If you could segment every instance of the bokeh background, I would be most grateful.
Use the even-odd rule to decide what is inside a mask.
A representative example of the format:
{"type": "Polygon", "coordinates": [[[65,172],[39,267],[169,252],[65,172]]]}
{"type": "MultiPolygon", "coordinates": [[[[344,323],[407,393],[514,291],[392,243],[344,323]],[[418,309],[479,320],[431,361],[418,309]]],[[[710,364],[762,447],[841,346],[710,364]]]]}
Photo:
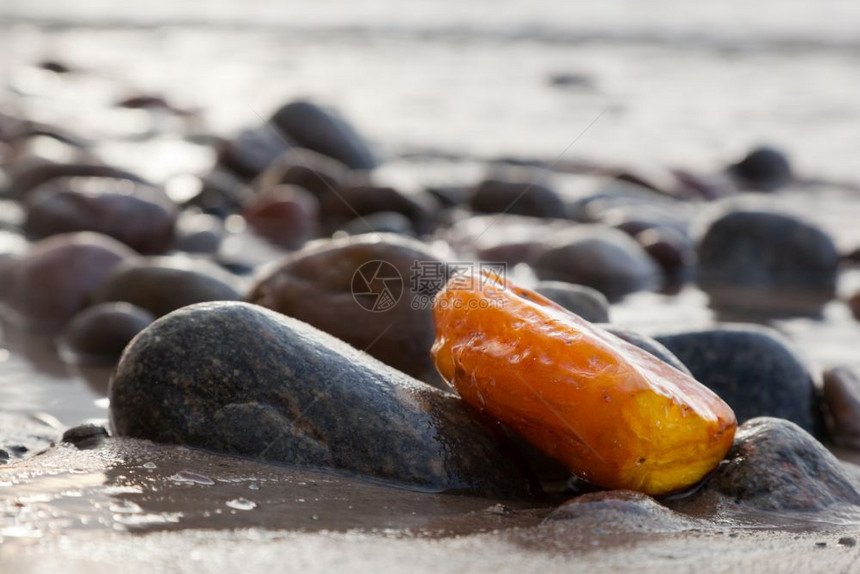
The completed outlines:
{"type": "MultiPolygon", "coordinates": [[[[575,156],[614,161],[708,167],[733,160],[754,144],[768,142],[787,150],[802,174],[856,182],[856,151],[860,146],[860,4],[850,0],[722,0],[692,3],[679,0],[578,2],[542,0],[397,0],[286,2],[275,0],[161,0],[133,3],[92,0],[1,0],[0,5],[0,76],[3,97],[44,121],[59,122],[105,142],[108,159],[130,164],[138,154],[104,138],[126,136],[146,123],[134,114],[116,114],[107,122],[101,109],[115,99],[139,92],[164,94],[176,105],[203,110],[201,128],[224,134],[254,122],[294,96],[310,96],[335,105],[376,143],[393,152],[430,149],[459,153],[555,156],[604,109],[605,116],[571,152],[575,156]],[[76,93],[55,94],[48,79],[20,65],[53,58],[96,74],[80,80],[76,93]]],[[[205,153],[192,147],[160,145],[140,168],[153,177],[187,170],[190,162],[206,163],[205,153]]]]}

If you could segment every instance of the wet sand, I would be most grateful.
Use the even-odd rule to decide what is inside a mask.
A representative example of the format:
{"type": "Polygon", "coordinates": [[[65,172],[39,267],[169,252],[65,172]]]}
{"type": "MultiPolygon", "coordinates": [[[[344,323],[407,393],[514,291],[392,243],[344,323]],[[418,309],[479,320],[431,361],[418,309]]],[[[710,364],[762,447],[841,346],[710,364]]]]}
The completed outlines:
{"type": "Polygon", "coordinates": [[[80,451],[68,444],[0,471],[0,498],[2,502],[0,562],[6,572],[110,572],[194,571],[207,572],[280,570],[313,573],[347,569],[354,572],[407,571],[520,572],[580,572],[627,570],[673,572],[714,572],[744,570],[776,572],[820,571],[851,572],[860,562],[860,521],[838,512],[705,520],[693,518],[656,521],[637,516],[608,519],[599,515],[542,523],[554,502],[501,501],[450,494],[416,492],[328,473],[267,465],[178,447],[159,446],[143,441],[110,439],[97,449],[80,451]]]}

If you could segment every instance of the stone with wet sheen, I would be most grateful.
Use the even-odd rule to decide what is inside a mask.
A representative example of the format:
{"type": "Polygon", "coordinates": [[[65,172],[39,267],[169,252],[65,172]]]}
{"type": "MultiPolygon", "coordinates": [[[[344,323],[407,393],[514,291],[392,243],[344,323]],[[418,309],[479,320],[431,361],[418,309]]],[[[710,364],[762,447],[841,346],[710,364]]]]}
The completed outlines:
{"type": "Polygon", "coordinates": [[[697,521],[667,508],[646,494],[627,490],[611,490],[611,491],[588,493],[569,500],[550,513],[545,519],[544,524],[564,523],[568,522],[581,526],[624,532],[671,532],[687,530],[702,526],[697,521]]]}
{"type": "Polygon", "coordinates": [[[482,213],[504,213],[545,218],[559,218],[565,215],[565,207],[561,198],[554,190],[533,181],[507,181],[495,179],[487,179],[478,184],[473,191],[468,204],[474,211],[482,213]]]}
{"type": "Polygon", "coordinates": [[[261,173],[282,154],[290,148],[292,144],[287,137],[269,123],[258,127],[244,130],[231,139],[223,141],[217,150],[218,160],[218,165],[226,168],[241,178],[251,180],[261,173]]]}
{"type": "Polygon", "coordinates": [[[860,505],[860,493],[856,482],[841,463],[822,445],[802,429],[790,421],[768,417],[761,417],[748,421],[739,427],[733,448],[728,457],[728,462],[720,467],[706,485],[706,489],[713,490],[731,497],[736,501],[763,510],[791,510],[804,511],[817,510],[836,505],[860,505]]]}
{"type": "Polygon", "coordinates": [[[331,196],[336,196],[339,189],[355,176],[348,167],[335,159],[305,148],[293,147],[286,151],[263,172],[254,182],[254,188],[260,193],[265,193],[280,185],[289,185],[298,186],[310,192],[319,200],[323,200],[331,196]]]}
{"type": "Polygon", "coordinates": [[[41,160],[34,160],[21,165],[11,172],[3,196],[19,200],[23,199],[32,191],[43,184],[59,178],[84,177],[101,177],[117,179],[124,179],[141,184],[149,184],[144,179],[130,172],[115,167],[93,162],[71,163],[62,163],[48,162],[41,160]]]}
{"type": "Polygon", "coordinates": [[[347,222],[340,230],[350,235],[359,235],[369,233],[391,233],[414,237],[416,233],[414,226],[411,220],[403,214],[392,211],[383,211],[361,216],[359,216],[347,222]]]}
{"type": "Polygon", "coordinates": [[[245,303],[221,302],[186,307],[154,323],[130,344],[118,365],[110,391],[112,425],[118,435],[193,446],[275,462],[305,466],[328,467],[432,490],[455,490],[514,497],[528,493],[530,482],[497,434],[458,399],[415,380],[303,322],[245,303]]]}
{"type": "Polygon", "coordinates": [[[94,449],[103,443],[103,441],[109,437],[109,433],[103,425],[92,423],[84,423],[70,428],[63,433],[61,442],[72,445],[81,450],[94,449]]]}

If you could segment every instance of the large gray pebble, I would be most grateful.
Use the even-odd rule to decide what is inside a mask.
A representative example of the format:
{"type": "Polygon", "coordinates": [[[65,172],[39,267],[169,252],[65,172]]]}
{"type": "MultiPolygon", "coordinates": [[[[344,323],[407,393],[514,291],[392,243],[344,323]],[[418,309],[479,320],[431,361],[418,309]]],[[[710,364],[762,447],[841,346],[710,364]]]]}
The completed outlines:
{"type": "Polygon", "coordinates": [[[750,208],[744,208],[730,211],[713,221],[699,242],[697,248],[699,286],[709,294],[712,306],[719,310],[749,310],[777,315],[788,314],[818,314],[822,305],[834,297],[840,256],[832,240],[825,232],[813,225],[789,215],[750,208]]]}
{"type": "Polygon", "coordinates": [[[806,511],[817,510],[836,505],[860,505],[858,486],[842,464],[820,443],[798,426],[786,420],[768,417],[762,417],[748,421],[739,427],[728,462],[719,468],[705,487],[731,497],[738,502],[764,510],[793,510],[806,511]]]}
{"type": "Polygon", "coordinates": [[[736,325],[707,330],[680,332],[654,336],[656,340],[667,348],[687,366],[695,378],[715,392],[733,408],[740,423],[760,415],[784,418],[794,422],[809,432],[820,435],[822,431],[820,412],[814,384],[811,375],[789,344],[775,331],[764,327],[736,325]]]}
{"type": "Polygon", "coordinates": [[[250,304],[227,302],[195,305],[178,311],[154,323],[131,343],[118,366],[110,391],[112,424],[118,435],[192,446],[287,464],[334,468],[431,490],[455,490],[512,497],[528,492],[530,482],[504,448],[494,429],[475,417],[459,399],[417,381],[305,323],[250,304]]]}

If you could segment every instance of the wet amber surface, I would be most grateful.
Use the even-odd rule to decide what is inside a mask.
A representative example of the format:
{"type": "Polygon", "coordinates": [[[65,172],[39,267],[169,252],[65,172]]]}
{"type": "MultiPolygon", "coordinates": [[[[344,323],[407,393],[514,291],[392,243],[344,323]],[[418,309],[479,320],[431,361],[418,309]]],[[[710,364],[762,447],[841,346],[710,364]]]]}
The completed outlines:
{"type": "Polygon", "coordinates": [[[722,460],[732,444],[737,422],[730,407],[702,384],[646,352],[567,311],[539,295],[495,278],[484,275],[454,278],[435,300],[434,309],[437,337],[432,352],[438,370],[469,404],[513,428],[537,448],[565,464],[573,473],[600,487],[633,489],[654,495],[681,490],[698,482],[722,460]]]}

